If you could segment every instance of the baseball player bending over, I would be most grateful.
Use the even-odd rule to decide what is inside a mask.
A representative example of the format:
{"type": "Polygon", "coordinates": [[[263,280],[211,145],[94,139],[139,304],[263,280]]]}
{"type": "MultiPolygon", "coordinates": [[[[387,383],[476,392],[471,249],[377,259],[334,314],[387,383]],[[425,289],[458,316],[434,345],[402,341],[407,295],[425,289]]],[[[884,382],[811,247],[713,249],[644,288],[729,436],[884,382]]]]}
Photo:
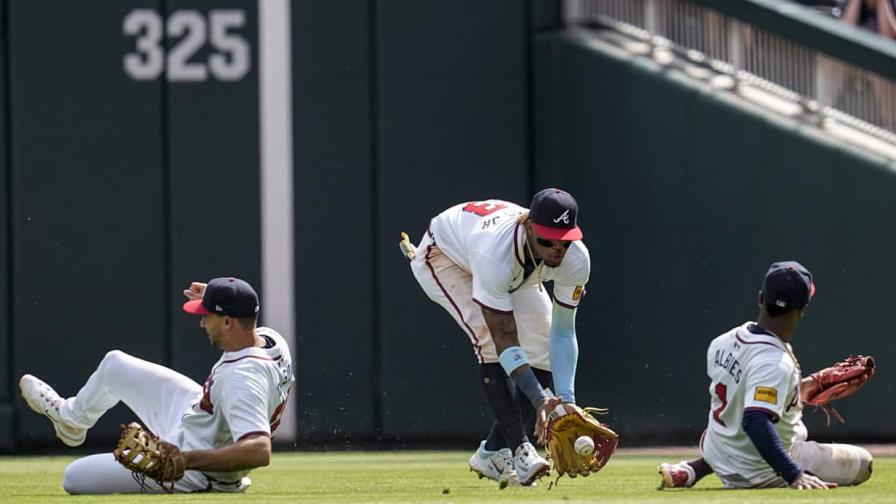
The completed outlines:
{"type": "Polygon", "coordinates": [[[175,371],[116,350],[109,352],[76,396],[64,400],[47,384],[28,373],[20,379],[21,394],[32,410],[46,416],[53,424],[58,438],[68,446],[79,446],[84,442],[87,432],[106,411],[122,400],[149,430],[181,450],[183,475],[170,486],[133,474],[108,453],[87,456],[70,463],[64,471],[63,487],[69,494],[95,494],[175,491],[184,492],[209,491],[242,492],[252,483],[248,476],[251,469],[268,465],[271,457],[271,442],[294,380],[289,349],[282,336],[271,328],[255,326],[259,306],[257,294],[246,281],[233,278],[217,278],[205,283],[193,283],[184,293],[188,299],[183,308],[187,312],[201,316],[199,327],[204,328],[212,344],[224,351],[202,386],[175,371]]]}
{"type": "Polygon", "coordinates": [[[827,489],[842,485],[858,485],[871,477],[872,457],[868,451],[860,447],[841,444],[824,444],[807,440],[808,431],[802,421],[803,400],[817,389],[817,382],[811,378],[802,379],[799,364],[789,342],[815,291],[811,273],[798,262],[788,261],[773,263],[766,275],[758,298],[759,312],[756,322],[748,322],[717,337],[711,342],[707,354],[707,372],[711,380],[709,391],[711,398],[708,425],[700,444],[703,457],[692,461],[660,465],[661,488],[690,487],[706,475],[715,472],[727,488],[748,488],[789,487],[795,489],[827,489]]]}
{"type": "Polygon", "coordinates": [[[481,386],[496,419],[489,434],[469,460],[470,469],[497,482],[503,487],[509,484],[529,485],[550,471],[549,463],[538,454],[525,432],[524,419],[531,416],[534,407],[538,412],[537,427],[543,425],[546,412],[561,402],[575,403],[574,380],[578,351],[575,329],[575,313],[590,273],[590,258],[577,223],[578,205],[571,195],[559,189],[545,189],[534,196],[529,210],[512,203],[494,199],[464,203],[451,207],[433,218],[419,245],[415,247],[405,239],[401,245],[411,260],[411,270],[429,298],[447,310],[470,340],[480,368],[481,386]],[[553,303],[542,283],[554,281],[553,303]],[[543,388],[551,386],[552,382],[559,397],[550,397],[543,388]],[[529,401],[518,401],[520,390],[529,401]]]}

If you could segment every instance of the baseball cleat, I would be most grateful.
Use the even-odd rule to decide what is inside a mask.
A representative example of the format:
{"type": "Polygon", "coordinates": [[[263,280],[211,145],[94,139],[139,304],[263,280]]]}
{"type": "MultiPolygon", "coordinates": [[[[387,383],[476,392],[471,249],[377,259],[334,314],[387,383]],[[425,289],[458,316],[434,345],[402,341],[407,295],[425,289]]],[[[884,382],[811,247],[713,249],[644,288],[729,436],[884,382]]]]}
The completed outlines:
{"type": "Polygon", "coordinates": [[[520,484],[519,478],[514,468],[513,458],[510,449],[506,448],[496,451],[488,451],[484,449],[485,441],[482,441],[478,450],[469,458],[469,464],[470,470],[478,474],[480,479],[484,477],[490,479],[499,483],[499,487],[503,489],[509,485],[516,486],[520,484]]]}
{"type": "Polygon", "coordinates": [[[696,478],[694,470],[686,461],[682,461],[676,464],[663,463],[657,468],[658,472],[661,476],[661,481],[659,489],[670,488],[685,488],[693,486],[696,478]]]}
{"type": "Polygon", "coordinates": [[[526,486],[534,484],[536,480],[546,475],[550,472],[550,463],[545,459],[539,455],[534,446],[530,442],[525,442],[517,448],[513,462],[521,485],[526,486]]]}
{"type": "Polygon", "coordinates": [[[81,445],[85,440],[87,430],[72,426],[64,421],[60,416],[59,408],[64,401],[53,388],[33,375],[26,374],[21,377],[19,384],[20,391],[23,398],[32,410],[47,417],[53,424],[57,438],[67,446],[74,447],[81,445]]]}

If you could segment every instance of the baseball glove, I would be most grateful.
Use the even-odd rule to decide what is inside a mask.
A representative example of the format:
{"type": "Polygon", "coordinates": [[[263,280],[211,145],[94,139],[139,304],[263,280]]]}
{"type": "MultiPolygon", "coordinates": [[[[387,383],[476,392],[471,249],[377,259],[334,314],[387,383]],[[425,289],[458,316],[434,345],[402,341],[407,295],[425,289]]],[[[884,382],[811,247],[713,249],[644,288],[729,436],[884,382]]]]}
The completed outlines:
{"type": "Polygon", "coordinates": [[[809,376],[818,386],[803,398],[803,403],[823,408],[827,414],[835,416],[840,422],[844,422],[842,416],[827,403],[852,395],[856,392],[875,374],[875,363],[873,357],[860,355],[858,356],[851,356],[827,368],[817,371],[809,376]]]}
{"type": "Polygon", "coordinates": [[[572,479],[578,475],[587,476],[602,469],[613,455],[618,443],[618,435],[606,425],[596,420],[591,414],[606,414],[608,410],[597,408],[581,408],[573,404],[564,403],[555,407],[549,415],[546,429],[545,442],[548,458],[552,461],[559,478],[567,473],[572,479]],[[582,436],[590,437],[594,442],[594,451],[588,455],[580,455],[575,448],[575,441],[582,436]]]}
{"type": "Polygon", "coordinates": [[[157,436],[136,422],[132,422],[126,425],[121,425],[121,431],[120,438],[113,452],[115,459],[134,474],[135,479],[143,485],[147,477],[155,481],[168,491],[173,491],[173,482],[183,477],[185,470],[185,463],[182,453],[176,445],[162,440],[157,436]],[[165,483],[171,483],[170,488],[166,488],[165,483]]]}

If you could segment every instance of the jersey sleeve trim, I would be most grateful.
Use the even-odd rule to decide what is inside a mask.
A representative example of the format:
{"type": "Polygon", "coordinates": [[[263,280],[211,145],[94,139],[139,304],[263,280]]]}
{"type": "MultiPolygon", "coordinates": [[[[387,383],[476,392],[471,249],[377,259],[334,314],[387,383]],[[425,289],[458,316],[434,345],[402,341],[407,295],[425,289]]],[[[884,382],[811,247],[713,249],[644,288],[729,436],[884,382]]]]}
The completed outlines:
{"type": "Polygon", "coordinates": [[[270,432],[262,431],[252,431],[247,433],[246,433],[241,436],[237,439],[237,442],[247,438],[251,436],[262,435],[263,435],[267,437],[272,437],[270,432]]]}
{"type": "Polygon", "coordinates": [[[508,311],[500,310],[489,306],[485,304],[474,298],[473,297],[473,301],[484,309],[486,309],[492,312],[493,312],[506,315],[511,314],[514,312],[512,310],[508,311]]]}
{"type": "Polygon", "coordinates": [[[569,305],[564,303],[560,301],[555,298],[554,302],[560,306],[565,308],[574,310],[577,309],[577,306],[569,305]]]}
{"type": "Polygon", "coordinates": [[[771,416],[772,423],[778,423],[781,417],[775,412],[769,409],[764,408],[760,407],[751,406],[744,408],[743,412],[745,413],[749,411],[759,411],[767,414],[771,416]]]}

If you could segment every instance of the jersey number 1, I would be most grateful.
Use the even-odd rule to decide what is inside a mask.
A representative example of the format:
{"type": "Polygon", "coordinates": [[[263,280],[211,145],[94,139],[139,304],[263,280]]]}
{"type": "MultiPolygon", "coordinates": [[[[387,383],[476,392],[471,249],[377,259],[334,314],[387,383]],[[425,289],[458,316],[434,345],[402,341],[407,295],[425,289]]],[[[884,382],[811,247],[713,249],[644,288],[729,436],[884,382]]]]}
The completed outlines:
{"type": "Polygon", "coordinates": [[[727,404],[727,386],[721,383],[717,383],[715,388],[715,392],[721,401],[721,405],[713,411],[713,417],[717,422],[723,426],[726,426],[725,422],[720,418],[722,411],[726,408],[727,404]]]}

